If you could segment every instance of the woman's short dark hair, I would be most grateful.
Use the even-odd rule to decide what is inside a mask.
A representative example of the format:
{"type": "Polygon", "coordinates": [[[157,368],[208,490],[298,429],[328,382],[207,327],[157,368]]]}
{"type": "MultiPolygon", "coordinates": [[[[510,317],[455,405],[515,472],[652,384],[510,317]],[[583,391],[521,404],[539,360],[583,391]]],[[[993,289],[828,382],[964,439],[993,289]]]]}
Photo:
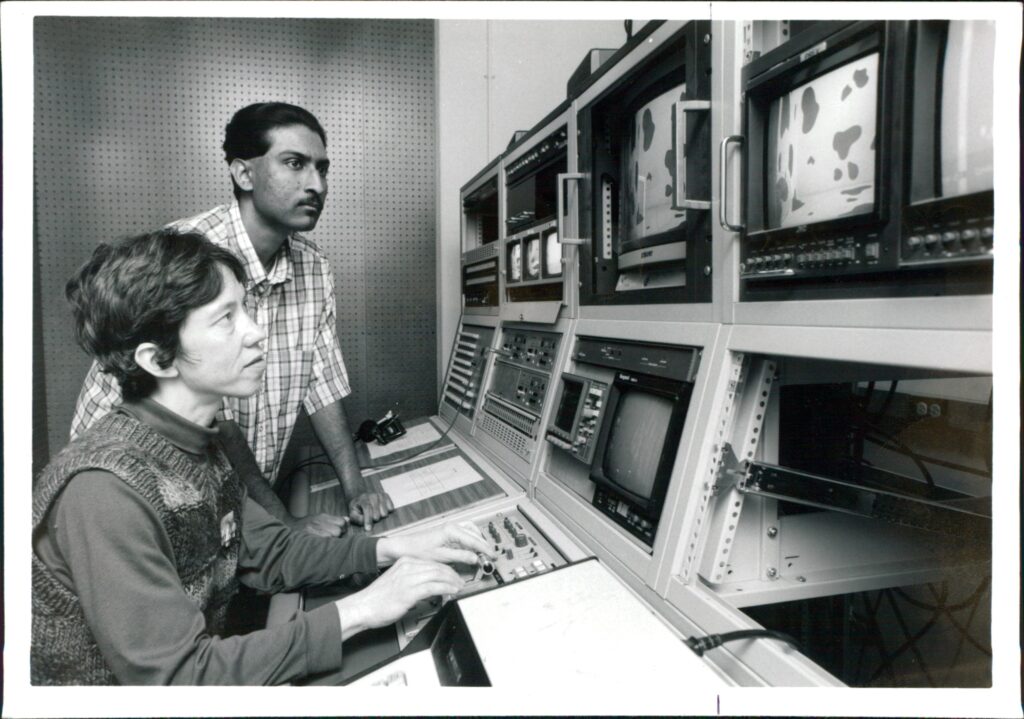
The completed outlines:
{"type": "MultiPolygon", "coordinates": [[[[269,131],[276,128],[293,125],[303,125],[317,134],[326,147],[326,133],[316,118],[309,112],[301,107],[281,102],[263,102],[249,105],[237,111],[226,127],[223,148],[228,165],[235,159],[249,159],[263,155],[269,150],[270,144],[268,136],[269,131]]],[[[241,190],[232,178],[235,196],[239,196],[241,190]]]]}
{"type": "Polygon", "coordinates": [[[242,283],[245,276],[243,265],[229,250],[215,245],[200,234],[167,228],[125,239],[115,244],[100,244],[92,256],[66,284],[65,294],[74,314],[76,339],[81,347],[98,361],[101,368],[119,381],[124,399],[136,400],[151,394],[156,387],[155,378],[135,363],[134,352],[141,343],[151,342],[157,346],[156,362],[162,367],[168,367],[179,351],[179,330],[190,312],[214,300],[222,290],[221,266],[225,267],[242,283]]]}

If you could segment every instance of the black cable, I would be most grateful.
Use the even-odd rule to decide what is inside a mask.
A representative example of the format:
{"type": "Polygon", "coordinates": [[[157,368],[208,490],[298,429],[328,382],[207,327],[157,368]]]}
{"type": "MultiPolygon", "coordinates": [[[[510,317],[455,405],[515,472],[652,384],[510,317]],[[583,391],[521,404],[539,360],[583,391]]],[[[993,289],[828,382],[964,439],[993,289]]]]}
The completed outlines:
{"type": "MultiPolygon", "coordinates": [[[[428,451],[438,445],[446,438],[459,414],[457,410],[451,422],[439,438],[430,444],[406,455],[390,459],[386,462],[372,463],[366,466],[361,466],[359,470],[377,469],[404,462],[428,451]]],[[[332,463],[326,460],[326,453],[321,452],[298,463],[291,469],[286,479],[290,479],[295,473],[309,466],[320,465],[333,467],[332,463]]],[[[465,390],[460,401],[465,398],[465,390]]]]}
{"type": "MultiPolygon", "coordinates": [[[[384,468],[405,462],[429,451],[443,442],[447,437],[459,416],[462,405],[471,386],[479,377],[487,361],[482,361],[471,375],[459,398],[459,406],[455,409],[452,419],[439,438],[433,442],[404,455],[400,454],[383,462],[370,464],[359,469],[363,470],[384,468]]],[[[299,470],[309,466],[320,464],[333,467],[333,463],[323,460],[327,454],[322,452],[296,464],[291,470],[286,479],[290,479],[299,470]]],[[[450,375],[451,367],[454,358],[455,348],[460,336],[456,331],[451,347],[446,377],[450,375]]],[[[444,387],[442,386],[438,400],[439,407],[444,400],[444,387]]],[[[462,327],[464,314],[460,313],[457,327],[462,327]]],[[[489,348],[484,348],[485,353],[496,351],[489,348]]]]}
{"type": "Polygon", "coordinates": [[[866,438],[885,448],[908,457],[914,462],[920,471],[924,480],[931,490],[935,488],[935,483],[921,456],[898,438],[880,427],[869,422],[865,422],[865,427],[878,435],[877,439],[869,436],[866,438]]]}
{"type": "Polygon", "coordinates": [[[983,459],[986,465],[990,478],[993,470],[992,463],[992,430],[993,408],[993,391],[991,389],[987,405],[987,417],[989,428],[989,432],[982,436],[987,437],[987,450],[983,454],[983,459]]]}
{"type": "MultiPolygon", "coordinates": [[[[969,642],[977,649],[987,656],[992,658],[992,653],[991,648],[985,648],[976,640],[970,634],[970,628],[981,602],[980,603],[981,594],[980,593],[971,608],[964,626],[960,626],[951,613],[947,609],[947,616],[950,622],[960,632],[960,640],[946,675],[947,685],[954,669],[958,664],[965,642],[969,642]]],[[[986,576],[983,582],[987,587],[990,577],[986,576]]]]}
{"type": "Polygon", "coordinates": [[[304,461],[293,468],[289,475],[289,477],[300,470],[310,466],[321,465],[331,467],[333,468],[333,464],[325,458],[325,455],[319,455],[317,458],[304,461]]]}
{"type": "MultiPolygon", "coordinates": [[[[880,664],[865,684],[871,685],[883,674],[887,674],[891,681],[895,679],[894,666],[897,659],[908,651],[914,654],[914,662],[931,686],[936,686],[935,679],[918,647],[919,641],[937,626],[940,618],[945,617],[959,635],[959,643],[947,674],[956,664],[966,642],[985,655],[991,657],[991,649],[982,645],[976,638],[970,635],[970,624],[990,583],[991,577],[986,575],[975,589],[965,599],[950,605],[948,584],[943,581],[938,591],[931,582],[927,585],[935,600],[935,604],[913,598],[901,587],[883,589],[878,594],[878,602],[872,608],[868,593],[860,593],[866,612],[865,617],[874,631],[873,639],[879,654],[880,664]],[[903,642],[890,652],[886,650],[876,618],[880,606],[886,598],[903,634],[903,642]],[[898,598],[911,607],[930,613],[930,618],[915,632],[911,632],[896,601],[898,598]],[[969,608],[970,612],[966,626],[961,626],[952,613],[969,608]]],[[[861,646],[855,675],[859,680],[866,643],[861,646]]]]}
{"type": "Polygon", "coordinates": [[[686,639],[686,645],[699,656],[710,650],[720,646],[727,642],[743,639],[768,638],[779,640],[789,644],[798,650],[800,649],[798,642],[791,636],[782,632],[768,629],[752,629],[748,630],[740,630],[718,634],[706,635],[702,637],[690,637],[686,639]]]}
{"type": "Polygon", "coordinates": [[[890,380],[890,386],[886,396],[881,407],[875,414],[875,419],[881,419],[885,414],[889,408],[896,392],[899,380],[890,380]]]}
{"type": "MultiPolygon", "coordinates": [[[[462,406],[470,389],[478,379],[482,377],[482,371],[486,364],[486,360],[479,363],[464,386],[451,420],[439,438],[433,442],[405,455],[399,455],[380,463],[373,463],[361,469],[379,469],[402,463],[429,451],[443,442],[447,437],[461,413],[462,406]]],[[[452,364],[454,360],[455,348],[459,338],[459,333],[457,332],[452,343],[446,377],[450,376],[452,364]]],[[[444,387],[442,386],[438,401],[439,406],[444,402],[444,387]]],[[[463,314],[460,314],[458,326],[462,328],[463,314]]],[[[484,354],[496,351],[489,348],[484,348],[484,354]]]]}
{"type": "Polygon", "coordinates": [[[938,603],[934,604],[917,599],[911,596],[901,587],[896,587],[892,589],[899,597],[912,606],[922,610],[934,613],[938,613],[946,610],[946,600],[948,597],[948,585],[944,580],[941,584],[941,593],[937,594],[932,583],[927,585],[932,594],[936,599],[938,603]]]}
{"type": "Polygon", "coordinates": [[[289,474],[289,477],[299,470],[311,465],[327,463],[324,459],[328,456],[323,451],[317,454],[300,461],[292,468],[289,474]]]}
{"type": "MultiPolygon", "coordinates": [[[[853,674],[857,686],[867,685],[863,678],[863,660],[869,643],[873,644],[879,655],[880,660],[884,660],[887,653],[885,647],[884,635],[877,621],[877,615],[884,597],[882,592],[878,592],[874,607],[871,603],[871,595],[867,592],[862,592],[858,595],[864,605],[863,621],[867,623],[867,634],[860,643],[860,650],[858,654],[856,667],[853,674]]],[[[891,665],[888,665],[890,680],[895,676],[891,665]]],[[[856,610],[854,606],[854,615],[856,619],[856,610]]],[[[883,663],[883,669],[887,666],[883,663]]]]}
{"type": "MultiPolygon", "coordinates": [[[[864,452],[867,429],[867,421],[862,420],[855,426],[856,430],[853,437],[854,446],[851,449],[851,455],[858,464],[862,464],[864,460],[864,452]]],[[[875,382],[872,380],[867,383],[864,396],[861,400],[860,405],[857,411],[861,418],[865,418],[869,416],[868,411],[875,388],[875,382]]],[[[856,398],[856,394],[851,387],[851,392],[856,398]]]]}
{"type": "MultiPolygon", "coordinates": [[[[903,634],[904,642],[893,651],[887,658],[888,663],[893,666],[896,660],[909,650],[913,656],[915,664],[924,676],[931,688],[936,688],[936,682],[922,653],[917,643],[936,626],[940,613],[936,612],[915,632],[911,632],[901,610],[894,597],[898,595],[890,589],[884,590],[894,617],[903,634]]],[[[880,675],[881,669],[868,681],[872,682],[880,675]]]]}

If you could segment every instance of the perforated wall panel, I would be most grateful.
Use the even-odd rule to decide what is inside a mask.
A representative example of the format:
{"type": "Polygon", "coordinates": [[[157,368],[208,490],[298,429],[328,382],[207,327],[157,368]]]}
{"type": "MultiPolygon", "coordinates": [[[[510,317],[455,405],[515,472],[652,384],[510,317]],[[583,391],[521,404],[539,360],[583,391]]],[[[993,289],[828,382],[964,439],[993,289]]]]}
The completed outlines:
{"type": "Polygon", "coordinates": [[[48,18],[35,20],[35,206],[41,282],[42,361],[45,368],[49,445],[55,451],[65,444],[73,408],[89,360],[74,346],[69,313],[63,299],[63,284],[99,242],[150,229],[231,200],[230,181],[220,148],[225,125],[236,109],[256,101],[283,100],[309,108],[325,128],[332,165],[326,210],[311,237],[326,251],[336,275],[339,335],[354,392],[344,403],[351,423],[380,414],[397,403],[406,418],[436,410],[434,203],[435,191],[433,22],[408,20],[155,18],[48,18]]]}

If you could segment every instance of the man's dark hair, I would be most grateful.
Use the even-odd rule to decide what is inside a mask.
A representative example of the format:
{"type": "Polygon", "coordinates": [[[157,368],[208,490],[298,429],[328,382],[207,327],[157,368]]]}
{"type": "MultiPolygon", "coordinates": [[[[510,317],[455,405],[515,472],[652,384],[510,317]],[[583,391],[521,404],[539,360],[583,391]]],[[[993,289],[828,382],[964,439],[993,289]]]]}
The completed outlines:
{"type": "Polygon", "coordinates": [[[100,244],[92,256],[67,283],[65,293],[74,315],[76,339],[81,347],[98,361],[101,368],[119,381],[124,399],[135,400],[148,396],[156,389],[156,379],[135,363],[135,349],[144,342],[153,342],[158,348],[156,360],[160,367],[167,367],[176,356],[180,347],[179,330],[190,312],[214,300],[222,290],[221,266],[225,267],[242,283],[245,276],[242,264],[229,250],[215,245],[198,233],[164,229],[126,239],[114,244],[100,244]]]}
{"type": "MultiPolygon", "coordinates": [[[[248,105],[236,112],[226,127],[223,148],[228,165],[235,159],[249,159],[264,155],[270,147],[268,135],[269,131],[279,127],[294,125],[302,125],[317,133],[326,147],[327,142],[325,131],[315,117],[308,111],[298,106],[280,102],[267,102],[248,105]]],[[[235,198],[239,197],[242,191],[232,177],[235,198]]]]}

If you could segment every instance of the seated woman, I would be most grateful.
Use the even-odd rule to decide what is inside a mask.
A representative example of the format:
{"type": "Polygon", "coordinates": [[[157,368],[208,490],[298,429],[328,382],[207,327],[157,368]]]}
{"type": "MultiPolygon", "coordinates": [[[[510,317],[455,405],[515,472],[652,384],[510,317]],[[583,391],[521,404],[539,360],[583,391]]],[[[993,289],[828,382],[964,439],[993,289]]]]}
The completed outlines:
{"type": "Polygon", "coordinates": [[[361,631],[394,622],[422,598],[458,592],[463,582],[446,562],[476,562],[479,553],[494,555],[476,530],[456,525],[380,540],[352,531],[338,540],[291,531],[249,498],[219,443],[215,417],[224,396],[247,396],[258,390],[265,367],[262,333],[245,312],[242,267],[234,256],[196,234],[163,230],[99,248],[66,287],[80,344],[122,383],[124,402],[51,460],[33,489],[32,626],[31,681],[37,684],[277,684],[342,666],[342,641],[361,631]],[[278,626],[235,637],[219,638],[226,606],[241,582],[258,590],[279,591],[332,581],[355,572],[374,572],[393,561],[394,565],[363,590],[278,626]]]}

